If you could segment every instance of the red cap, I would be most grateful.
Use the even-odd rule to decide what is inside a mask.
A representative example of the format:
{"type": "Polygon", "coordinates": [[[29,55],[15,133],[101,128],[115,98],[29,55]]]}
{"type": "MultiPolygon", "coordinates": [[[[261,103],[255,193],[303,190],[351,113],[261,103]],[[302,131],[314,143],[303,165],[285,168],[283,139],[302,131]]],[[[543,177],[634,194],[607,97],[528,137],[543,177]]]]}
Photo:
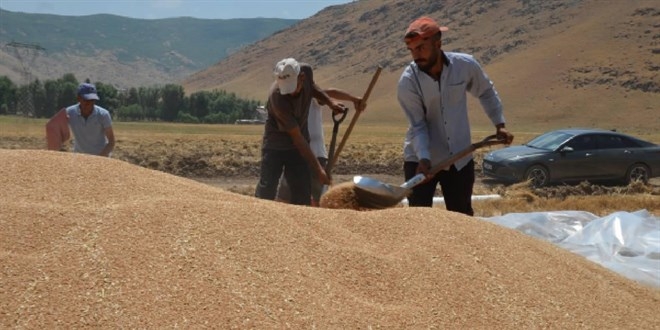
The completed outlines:
{"type": "Polygon", "coordinates": [[[427,38],[441,31],[445,31],[449,30],[448,27],[438,25],[436,21],[429,17],[421,17],[411,23],[408,28],[405,35],[404,40],[409,41],[415,40],[418,38],[427,38]]]}

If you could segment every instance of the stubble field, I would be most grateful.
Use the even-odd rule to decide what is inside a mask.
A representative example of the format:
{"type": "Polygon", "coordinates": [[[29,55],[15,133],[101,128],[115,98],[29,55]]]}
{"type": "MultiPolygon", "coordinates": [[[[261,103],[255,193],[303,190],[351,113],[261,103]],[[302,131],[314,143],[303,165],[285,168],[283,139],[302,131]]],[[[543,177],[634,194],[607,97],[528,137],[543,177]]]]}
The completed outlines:
{"type": "MultiPolygon", "coordinates": [[[[114,127],[117,143],[112,157],[138,166],[197,180],[202,183],[240,194],[251,196],[258,178],[262,127],[258,125],[195,125],[152,123],[129,123],[115,122],[114,127]]],[[[585,182],[572,186],[562,185],[533,190],[525,184],[507,185],[484,178],[481,174],[480,158],[493,147],[475,151],[477,181],[475,188],[475,195],[499,194],[502,198],[474,202],[475,215],[488,217],[515,212],[566,210],[581,210],[603,216],[616,211],[633,211],[645,209],[656,215],[660,213],[660,180],[654,178],[649,185],[633,184],[628,186],[596,185],[585,182]]],[[[390,184],[404,183],[401,168],[401,139],[406,129],[402,127],[357,125],[349,137],[333,170],[334,185],[350,180],[355,175],[366,175],[390,184]]],[[[44,127],[45,121],[18,117],[0,117],[0,149],[45,149],[44,127]]],[[[523,143],[541,132],[513,132],[516,136],[515,144],[523,143]]],[[[474,128],[473,133],[474,140],[478,140],[493,132],[474,128]]],[[[330,141],[331,126],[325,126],[326,142],[330,141]]],[[[339,144],[344,134],[342,126],[337,138],[339,144]]],[[[642,136],[652,141],[658,140],[658,136],[642,136]]]]}

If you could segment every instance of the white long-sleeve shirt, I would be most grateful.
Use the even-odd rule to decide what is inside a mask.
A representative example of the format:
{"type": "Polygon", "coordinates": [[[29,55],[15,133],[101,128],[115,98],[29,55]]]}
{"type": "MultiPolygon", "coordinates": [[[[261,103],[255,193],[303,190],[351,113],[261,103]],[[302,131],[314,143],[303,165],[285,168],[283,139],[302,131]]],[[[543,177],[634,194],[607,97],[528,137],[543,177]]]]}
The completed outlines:
{"type": "MultiPolygon", "coordinates": [[[[404,143],[404,161],[417,161],[428,158],[434,165],[469,147],[472,141],[467,109],[467,92],[478,98],[484,111],[494,125],[505,123],[501,101],[491,81],[476,60],[470,55],[461,53],[443,52],[444,65],[439,82],[435,80],[423,71],[413,62],[406,67],[398,82],[398,100],[409,122],[409,126],[404,143]]],[[[460,171],[472,158],[471,154],[457,161],[455,165],[460,171]]]]}
{"type": "Polygon", "coordinates": [[[322,110],[316,99],[312,99],[309,109],[308,120],[308,128],[310,139],[310,147],[312,151],[317,158],[328,158],[327,151],[325,146],[324,137],[323,123],[322,118],[322,110]]]}

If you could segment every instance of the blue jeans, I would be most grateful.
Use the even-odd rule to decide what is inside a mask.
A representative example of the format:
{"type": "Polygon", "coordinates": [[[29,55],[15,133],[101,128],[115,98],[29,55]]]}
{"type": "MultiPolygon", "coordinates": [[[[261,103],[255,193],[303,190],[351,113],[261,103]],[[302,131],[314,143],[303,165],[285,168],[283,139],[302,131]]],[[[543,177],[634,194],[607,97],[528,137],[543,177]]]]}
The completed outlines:
{"type": "MultiPolygon", "coordinates": [[[[440,171],[434,178],[423,184],[418,185],[412,189],[412,192],[408,198],[409,206],[431,207],[433,203],[433,199],[437,185],[440,184],[445,204],[447,210],[458,212],[468,215],[473,216],[474,212],[471,204],[471,200],[475,178],[474,168],[475,168],[474,160],[472,160],[464,167],[459,172],[453,164],[448,171],[440,171]]],[[[416,175],[417,162],[404,162],[404,173],[406,181],[416,175]]]]}
{"type": "Polygon", "coordinates": [[[260,174],[260,178],[255,191],[255,197],[263,199],[274,200],[276,196],[280,177],[283,173],[291,192],[290,203],[298,205],[311,205],[311,190],[310,167],[297,149],[285,150],[262,149],[262,156],[260,174]]]}

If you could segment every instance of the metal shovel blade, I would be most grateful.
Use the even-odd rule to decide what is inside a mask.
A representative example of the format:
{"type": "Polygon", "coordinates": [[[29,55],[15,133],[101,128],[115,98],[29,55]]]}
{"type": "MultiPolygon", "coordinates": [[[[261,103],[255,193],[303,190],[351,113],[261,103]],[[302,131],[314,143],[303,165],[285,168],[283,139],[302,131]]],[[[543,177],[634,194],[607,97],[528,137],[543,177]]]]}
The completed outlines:
{"type": "Polygon", "coordinates": [[[391,207],[399,203],[408,196],[411,190],[400,186],[394,186],[366,176],[354,176],[353,181],[357,188],[355,190],[356,196],[360,205],[364,205],[376,209],[382,209],[391,207]]]}
{"type": "MultiPolygon", "coordinates": [[[[398,204],[412,192],[412,188],[420,184],[425,181],[425,174],[419,173],[398,187],[384,183],[372,178],[360,176],[355,176],[353,180],[355,187],[355,192],[359,205],[366,207],[377,209],[387,208],[398,204]]],[[[431,175],[437,174],[441,169],[449,168],[453,163],[477,149],[486,146],[490,146],[498,144],[505,144],[504,140],[498,139],[495,135],[491,135],[476,143],[474,143],[450,157],[433,166],[429,171],[431,175]]]]}

